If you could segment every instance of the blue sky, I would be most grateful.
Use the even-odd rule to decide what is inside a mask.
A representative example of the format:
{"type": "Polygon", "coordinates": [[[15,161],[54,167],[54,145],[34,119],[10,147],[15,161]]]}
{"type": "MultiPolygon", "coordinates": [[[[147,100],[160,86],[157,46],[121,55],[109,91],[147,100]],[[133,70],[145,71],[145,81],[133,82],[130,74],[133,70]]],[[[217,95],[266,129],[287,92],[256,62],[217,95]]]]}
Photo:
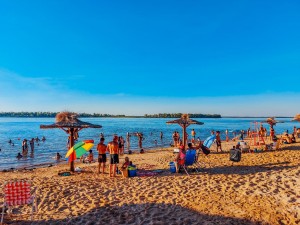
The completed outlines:
{"type": "Polygon", "coordinates": [[[241,0],[233,1],[94,1],[68,1],[60,0],[42,1],[0,0],[0,111],[57,111],[66,110],[80,112],[139,115],[164,112],[213,113],[224,115],[251,116],[292,116],[299,112],[300,85],[300,1],[245,1],[241,0]]]}

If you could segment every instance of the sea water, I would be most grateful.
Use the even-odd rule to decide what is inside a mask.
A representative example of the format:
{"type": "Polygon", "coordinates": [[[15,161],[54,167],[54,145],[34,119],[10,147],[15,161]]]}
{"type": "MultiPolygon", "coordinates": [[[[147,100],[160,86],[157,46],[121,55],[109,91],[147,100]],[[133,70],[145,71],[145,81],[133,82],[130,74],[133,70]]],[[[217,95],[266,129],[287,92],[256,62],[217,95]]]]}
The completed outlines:
{"type": "MultiPolygon", "coordinates": [[[[55,163],[55,156],[58,151],[64,157],[67,151],[67,142],[68,136],[62,129],[40,129],[40,124],[47,125],[54,123],[54,118],[24,118],[0,117],[0,170],[14,168],[19,168],[46,163],[55,163]],[[15,158],[17,154],[22,152],[22,140],[26,138],[28,141],[28,157],[19,159],[15,158]],[[38,137],[40,140],[45,135],[46,141],[35,142],[35,148],[33,156],[30,153],[29,139],[38,137]],[[11,139],[15,146],[13,146],[7,142],[11,139]]],[[[172,143],[172,132],[178,131],[182,138],[182,128],[176,124],[166,124],[166,122],[174,119],[168,118],[79,118],[83,121],[104,126],[100,129],[87,128],[79,132],[79,140],[93,139],[95,142],[95,146],[93,147],[94,157],[97,158],[96,144],[99,142],[100,133],[104,134],[106,143],[112,140],[113,133],[122,136],[126,139],[127,132],[131,133],[130,144],[130,149],[134,151],[138,150],[138,137],[133,133],[142,132],[144,136],[143,145],[143,149],[158,148],[168,146],[172,143]],[[160,132],[163,132],[163,140],[160,139],[160,132]]],[[[186,129],[190,139],[192,129],[196,130],[196,138],[203,140],[210,135],[212,129],[221,131],[221,137],[225,140],[225,130],[228,129],[230,138],[233,138],[233,133],[242,130],[247,130],[248,128],[255,129],[255,125],[254,121],[259,122],[265,120],[265,118],[221,118],[211,119],[202,118],[194,119],[205,123],[202,125],[191,125],[186,129]]],[[[284,133],[287,129],[291,134],[294,126],[300,126],[297,122],[291,122],[291,118],[277,118],[279,121],[285,121],[274,126],[276,134],[284,133]]],[[[265,123],[263,125],[269,130],[269,125],[265,123]]],[[[256,124],[259,128],[260,123],[256,124]]],[[[127,144],[125,143],[125,151],[127,144]]]]}

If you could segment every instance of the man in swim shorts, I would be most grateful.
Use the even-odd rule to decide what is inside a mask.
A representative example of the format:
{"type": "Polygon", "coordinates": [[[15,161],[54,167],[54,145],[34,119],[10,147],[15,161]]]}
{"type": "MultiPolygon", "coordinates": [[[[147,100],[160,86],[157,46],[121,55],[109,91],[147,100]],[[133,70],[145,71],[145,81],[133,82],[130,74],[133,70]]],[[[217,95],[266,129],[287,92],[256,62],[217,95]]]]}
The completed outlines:
{"type": "Polygon", "coordinates": [[[114,134],[113,141],[109,142],[107,146],[107,151],[109,151],[110,155],[110,169],[109,173],[110,177],[115,177],[116,173],[116,169],[117,165],[119,162],[119,153],[118,136],[114,134]]]}
{"type": "Polygon", "coordinates": [[[106,157],[107,147],[104,143],[105,138],[104,140],[103,136],[101,139],[100,137],[100,141],[97,146],[98,156],[98,172],[100,175],[101,171],[100,173],[101,163],[102,165],[102,173],[104,174],[105,167],[106,161],[107,160],[106,157]]]}
{"type": "Polygon", "coordinates": [[[218,152],[219,147],[222,153],[223,152],[221,144],[220,131],[216,131],[216,137],[217,151],[218,152]]]}

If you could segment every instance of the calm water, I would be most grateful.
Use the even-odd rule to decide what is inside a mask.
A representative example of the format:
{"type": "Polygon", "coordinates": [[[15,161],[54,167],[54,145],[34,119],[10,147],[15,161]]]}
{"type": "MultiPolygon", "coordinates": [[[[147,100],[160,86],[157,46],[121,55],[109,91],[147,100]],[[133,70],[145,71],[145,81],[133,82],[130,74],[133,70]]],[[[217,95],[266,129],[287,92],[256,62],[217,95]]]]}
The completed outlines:
{"type": "MultiPolygon", "coordinates": [[[[54,123],[54,118],[0,118],[0,158],[1,162],[0,166],[0,170],[35,165],[48,162],[55,162],[54,158],[57,151],[64,156],[66,152],[67,134],[63,131],[59,129],[49,129],[45,130],[40,129],[40,124],[50,124],[54,123]],[[33,156],[16,160],[17,153],[22,151],[21,143],[24,138],[28,140],[37,137],[42,138],[42,135],[46,137],[46,142],[35,143],[35,151],[33,156]],[[14,146],[8,143],[9,139],[13,140],[14,146]]],[[[146,148],[155,147],[155,140],[157,140],[157,146],[169,146],[172,139],[172,133],[176,130],[182,134],[181,126],[174,124],[168,126],[165,122],[172,119],[120,118],[81,118],[82,121],[90,122],[96,124],[103,125],[102,129],[85,129],[79,132],[79,140],[94,139],[97,144],[100,132],[104,133],[106,139],[106,143],[112,139],[112,135],[115,133],[126,138],[126,133],[143,132],[145,139],[142,146],[146,148]],[[161,142],[159,134],[162,130],[164,137],[161,142]]],[[[190,136],[191,129],[195,129],[196,135],[202,140],[209,136],[211,130],[220,130],[223,138],[226,129],[230,130],[231,138],[233,131],[242,129],[246,130],[250,127],[254,128],[254,121],[261,121],[265,119],[237,118],[205,119],[199,118],[198,121],[204,122],[203,126],[192,125],[188,127],[187,131],[190,136]]],[[[292,132],[294,126],[299,126],[296,122],[292,122],[286,118],[283,119],[277,118],[278,120],[285,121],[285,123],[279,123],[274,127],[277,134],[288,130],[292,132]]],[[[137,137],[132,136],[130,144],[133,150],[138,148],[137,137]]],[[[94,145],[93,151],[97,157],[96,149],[94,145]]],[[[269,129],[269,125],[264,124],[269,129]]]]}

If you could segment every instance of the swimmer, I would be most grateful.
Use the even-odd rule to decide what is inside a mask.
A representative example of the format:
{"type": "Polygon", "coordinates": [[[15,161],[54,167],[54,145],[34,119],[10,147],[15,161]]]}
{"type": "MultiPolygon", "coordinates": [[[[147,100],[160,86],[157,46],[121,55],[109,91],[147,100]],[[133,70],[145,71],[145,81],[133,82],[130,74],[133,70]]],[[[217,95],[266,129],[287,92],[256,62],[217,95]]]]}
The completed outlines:
{"type": "Polygon", "coordinates": [[[18,155],[16,157],[18,160],[22,158],[23,157],[20,152],[19,154],[18,152],[18,155]]]}
{"type": "Polygon", "coordinates": [[[58,151],[56,154],[56,160],[59,161],[62,157],[58,151]]]}

